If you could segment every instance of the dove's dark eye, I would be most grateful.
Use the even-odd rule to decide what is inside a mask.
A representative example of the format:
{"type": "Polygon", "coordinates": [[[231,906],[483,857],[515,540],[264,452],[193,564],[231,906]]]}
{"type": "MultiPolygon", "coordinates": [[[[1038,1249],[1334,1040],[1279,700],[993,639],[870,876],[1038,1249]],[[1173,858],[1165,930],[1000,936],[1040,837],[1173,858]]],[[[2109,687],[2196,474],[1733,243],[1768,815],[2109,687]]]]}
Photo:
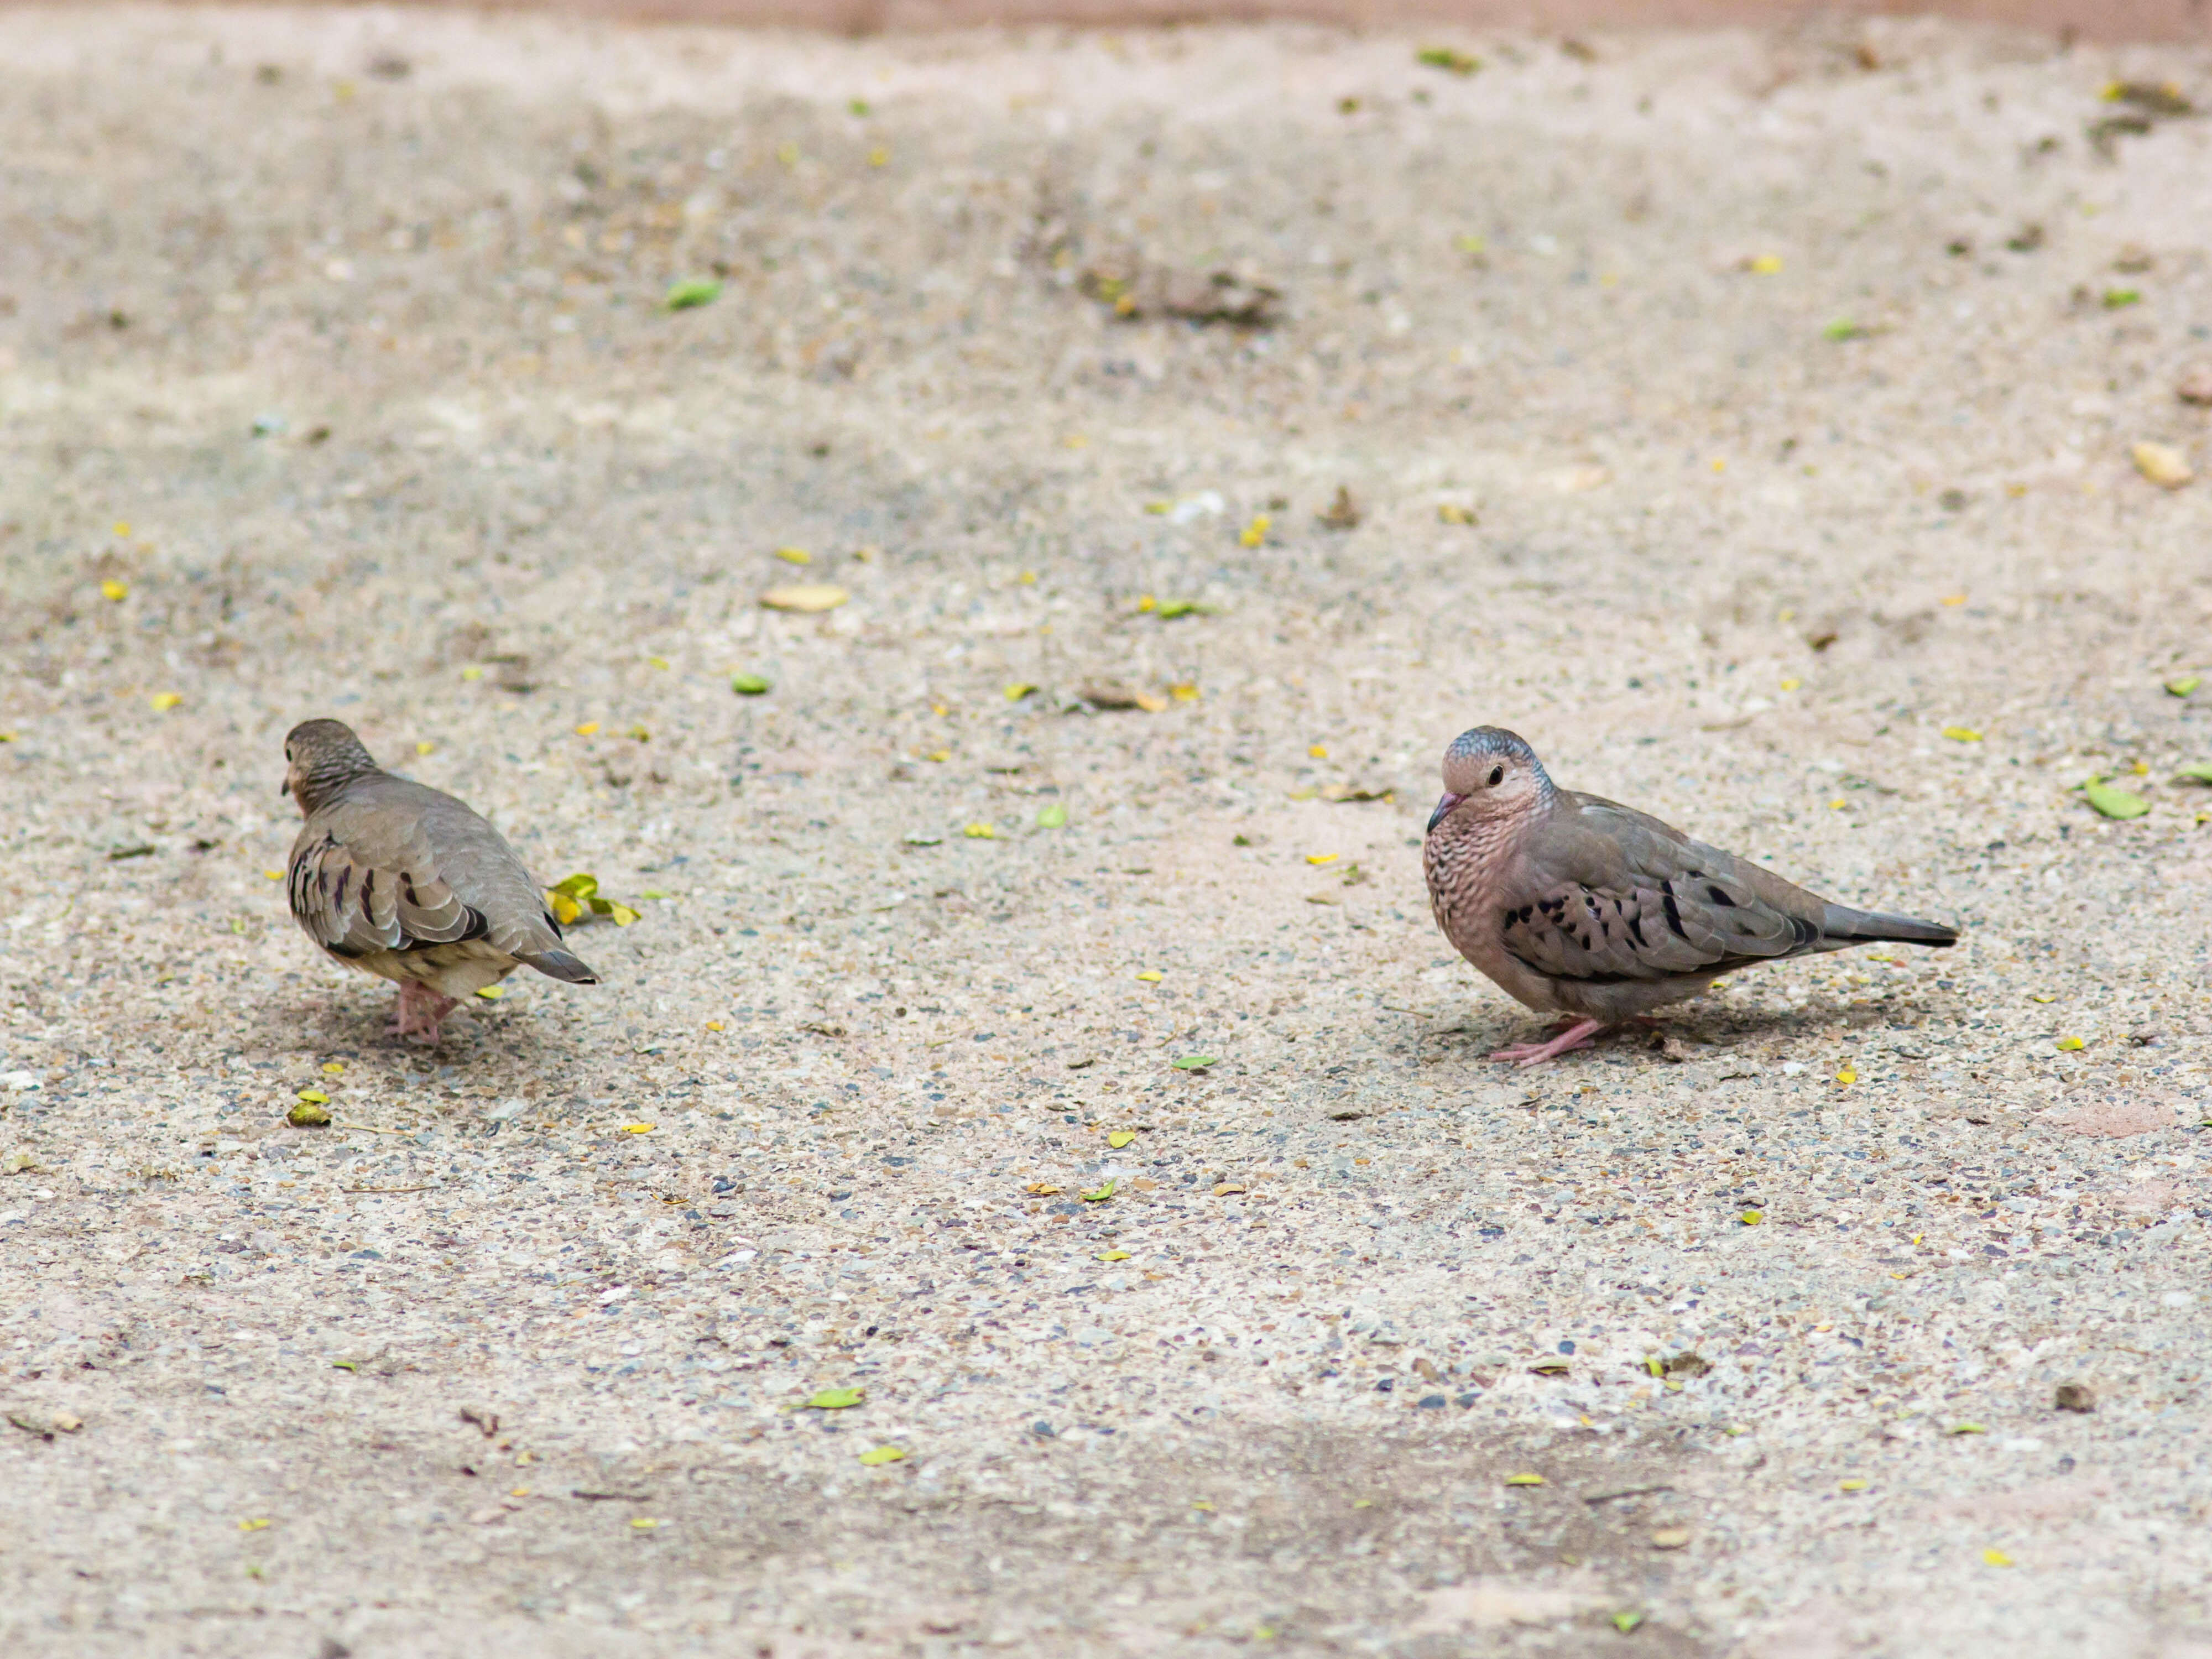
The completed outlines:
{"type": "Polygon", "coordinates": [[[1487,781],[1489,786],[1495,787],[1501,782],[1503,776],[1503,766],[1493,767],[1487,781]]]}

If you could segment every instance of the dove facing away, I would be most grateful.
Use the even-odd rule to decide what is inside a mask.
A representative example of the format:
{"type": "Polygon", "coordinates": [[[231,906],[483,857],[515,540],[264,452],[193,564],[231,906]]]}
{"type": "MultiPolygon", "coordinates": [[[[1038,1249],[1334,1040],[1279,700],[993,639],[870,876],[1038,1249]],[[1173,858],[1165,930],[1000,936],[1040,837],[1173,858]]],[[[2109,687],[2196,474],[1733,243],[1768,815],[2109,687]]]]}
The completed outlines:
{"type": "Polygon", "coordinates": [[[582,985],[599,982],[586,964],[561,947],[561,930],[523,863],[488,822],[452,795],[380,770],[351,728],[332,719],[302,722],[286,737],[286,790],[297,802],[306,820],[288,860],[288,893],[292,914],[309,936],[341,964],[398,982],[401,992],[391,1032],[436,1042],[441,1023],[462,998],[499,981],[524,963],[553,978],[582,985]]]}
{"type": "Polygon", "coordinates": [[[1694,840],[1657,819],[1602,798],[1558,788],[1525,740],[1499,727],[1475,727],[1454,740],[1443,761],[1443,794],[1429,822],[1423,859],[1434,912],[1445,935],[1473,965],[1529,1009],[1567,1017],[1547,1040],[1502,1048],[1491,1058],[1531,1066],[1590,1043],[1597,1031],[1705,991],[1717,976],[1759,963],[1882,941],[1947,947],[1959,938],[1952,927],[1832,903],[1744,859],[1694,840]]]}

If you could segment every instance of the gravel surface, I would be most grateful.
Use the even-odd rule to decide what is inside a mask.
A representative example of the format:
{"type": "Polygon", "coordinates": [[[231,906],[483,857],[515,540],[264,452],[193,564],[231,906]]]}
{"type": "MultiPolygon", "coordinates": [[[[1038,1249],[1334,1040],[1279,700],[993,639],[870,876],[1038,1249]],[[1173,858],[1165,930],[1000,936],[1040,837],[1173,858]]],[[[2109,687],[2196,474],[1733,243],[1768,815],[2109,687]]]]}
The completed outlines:
{"type": "Polygon", "coordinates": [[[2204,54],[2091,52],[1920,26],[1556,43],[1467,39],[1480,73],[1417,65],[1418,39],[1274,29],[839,42],[391,12],[0,12],[0,1646],[11,1654],[394,1655],[1544,1654],[2207,1654],[2206,893],[2211,690],[2166,691],[2212,665],[2211,483],[2157,488],[2130,460],[2143,441],[2212,466],[2204,414],[2175,390],[2212,352],[2212,125],[2100,92],[2115,79],[2212,94],[2204,54]],[[1483,1056],[1539,1026],[1451,955],[1428,916],[1417,848],[1445,742],[1478,721],[1522,731],[1564,783],[1634,802],[1844,900],[1960,922],[1952,952],[1867,951],[1746,974],[1662,1025],[1526,1073],[1483,1056]],[[573,930],[599,988],[517,976],[428,1051],[384,1037],[391,989],[328,964],[285,915],[282,734],[327,713],[387,761],[488,811],[545,881],[586,872],[640,916],[573,930]],[[2098,817],[2078,786],[2107,775],[2150,804],[2131,822],[2098,817]],[[814,616],[760,607],[794,581],[850,592],[814,616]],[[301,1092],[326,1094],[333,1127],[287,1126],[301,1092]],[[720,276],[711,303],[668,309],[670,283],[720,276]]]}

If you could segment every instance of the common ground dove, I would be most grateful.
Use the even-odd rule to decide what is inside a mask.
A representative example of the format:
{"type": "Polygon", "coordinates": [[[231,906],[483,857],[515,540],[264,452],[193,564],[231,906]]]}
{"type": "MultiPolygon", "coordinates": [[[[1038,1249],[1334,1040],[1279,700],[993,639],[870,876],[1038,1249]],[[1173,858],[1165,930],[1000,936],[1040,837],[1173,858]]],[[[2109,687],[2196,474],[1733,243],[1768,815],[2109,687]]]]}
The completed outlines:
{"type": "Polygon", "coordinates": [[[304,930],[337,961],[395,981],[402,988],[391,1031],[435,1042],[441,1023],[461,999],[498,981],[525,963],[552,978],[584,985],[599,982],[587,965],[560,947],[561,930],[523,863],[488,822],[448,793],[381,771],[351,729],[334,720],[312,720],[295,726],[286,738],[287,790],[307,820],[290,854],[287,883],[291,911],[304,930]]]}
{"type": "Polygon", "coordinates": [[[1491,1058],[1532,1066],[1591,1042],[1596,1031],[1705,991],[1717,976],[1758,963],[1882,941],[1947,947],[1959,938],[1952,927],[1832,903],[1741,858],[1692,839],[1661,821],[1609,800],[1557,787],[1526,741],[1499,727],[1478,727],[1462,733],[1447,750],[1442,769],[1445,792],[1429,822],[1424,860],[1434,912],[1446,936],[1471,963],[1527,1007],[1567,1017],[1548,1040],[1507,1046],[1491,1058]]]}

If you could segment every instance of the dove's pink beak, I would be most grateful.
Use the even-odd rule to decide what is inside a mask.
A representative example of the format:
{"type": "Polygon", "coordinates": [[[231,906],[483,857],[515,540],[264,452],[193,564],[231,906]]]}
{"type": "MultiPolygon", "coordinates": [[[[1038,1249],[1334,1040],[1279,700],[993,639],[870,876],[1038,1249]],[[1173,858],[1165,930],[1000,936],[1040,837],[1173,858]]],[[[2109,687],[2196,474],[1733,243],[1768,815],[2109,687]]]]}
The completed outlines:
{"type": "Polygon", "coordinates": [[[1441,798],[1428,823],[1426,833],[1432,833],[1449,814],[1467,798],[1463,795],[1447,792],[1441,798]]]}

